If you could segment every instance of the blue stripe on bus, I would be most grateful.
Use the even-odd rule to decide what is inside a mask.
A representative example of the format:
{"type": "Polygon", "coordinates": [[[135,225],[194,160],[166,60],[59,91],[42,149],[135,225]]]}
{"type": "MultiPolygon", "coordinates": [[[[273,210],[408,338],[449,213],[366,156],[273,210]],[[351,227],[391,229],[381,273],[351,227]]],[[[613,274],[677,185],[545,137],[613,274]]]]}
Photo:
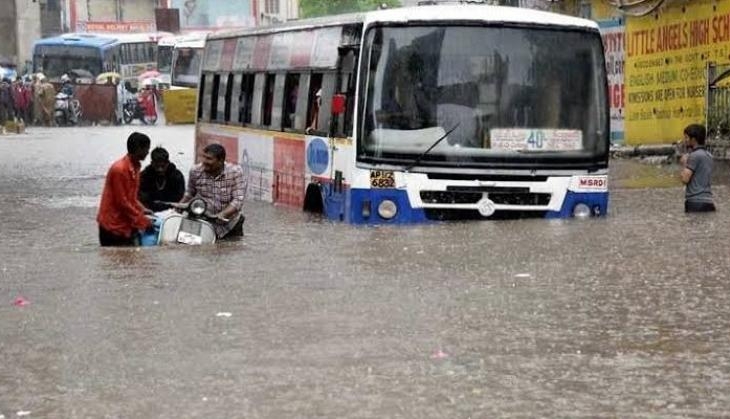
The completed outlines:
{"type": "Polygon", "coordinates": [[[423,209],[415,209],[411,207],[406,191],[394,189],[355,189],[345,188],[341,191],[334,191],[332,183],[324,183],[322,189],[325,216],[331,220],[348,222],[354,224],[404,224],[429,222],[423,209]],[[394,202],[397,206],[398,210],[396,215],[393,219],[387,220],[379,216],[377,209],[379,204],[386,199],[394,202]],[[364,213],[364,209],[369,210],[369,216],[364,213]]]}
{"type": "MultiPolygon", "coordinates": [[[[412,208],[406,191],[395,189],[354,189],[344,188],[340,191],[333,191],[333,183],[324,183],[322,189],[325,216],[329,219],[357,224],[407,224],[432,222],[426,216],[425,211],[420,208],[412,208]],[[397,206],[398,210],[396,216],[389,221],[379,216],[377,209],[379,204],[386,199],[393,201],[397,206]],[[363,212],[370,212],[368,216],[363,212]]],[[[601,216],[608,214],[608,192],[590,193],[578,193],[568,191],[560,211],[548,211],[544,217],[549,219],[564,218],[572,218],[575,205],[581,203],[586,204],[592,209],[597,207],[601,216]]]]}

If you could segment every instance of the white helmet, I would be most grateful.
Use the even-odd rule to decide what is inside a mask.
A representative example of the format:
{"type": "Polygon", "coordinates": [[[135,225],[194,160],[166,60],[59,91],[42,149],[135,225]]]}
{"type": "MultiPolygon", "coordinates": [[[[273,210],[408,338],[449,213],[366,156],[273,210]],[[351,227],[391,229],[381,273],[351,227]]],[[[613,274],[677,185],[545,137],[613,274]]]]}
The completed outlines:
{"type": "Polygon", "coordinates": [[[67,74],[63,74],[60,79],[61,82],[63,83],[70,82],[70,78],[67,74]]]}

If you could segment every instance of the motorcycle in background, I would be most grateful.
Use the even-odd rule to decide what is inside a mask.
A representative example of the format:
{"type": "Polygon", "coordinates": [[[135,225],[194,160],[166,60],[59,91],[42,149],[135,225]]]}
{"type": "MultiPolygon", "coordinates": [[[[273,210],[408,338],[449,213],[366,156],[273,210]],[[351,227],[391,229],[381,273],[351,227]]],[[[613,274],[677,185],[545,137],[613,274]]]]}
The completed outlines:
{"type": "Polygon", "coordinates": [[[147,125],[154,125],[157,121],[157,113],[154,99],[148,95],[141,95],[138,97],[127,99],[123,106],[123,119],[124,123],[129,124],[135,119],[139,119],[142,124],[147,125]]]}
{"type": "Polygon", "coordinates": [[[71,126],[76,125],[79,123],[82,113],[80,102],[63,92],[60,92],[55,95],[54,120],[58,126],[71,126]]]}

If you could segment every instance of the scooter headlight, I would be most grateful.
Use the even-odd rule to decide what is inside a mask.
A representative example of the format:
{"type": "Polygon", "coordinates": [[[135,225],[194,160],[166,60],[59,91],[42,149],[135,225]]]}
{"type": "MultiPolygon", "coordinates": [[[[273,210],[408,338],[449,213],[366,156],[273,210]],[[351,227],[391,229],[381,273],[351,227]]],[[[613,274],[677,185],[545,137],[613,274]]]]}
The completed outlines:
{"type": "Polygon", "coordinates": [[[207,208],[206,202],[202,199],[194,199],[190,204],[189,209],[192,214],[197,216],[201,216],[206,213],[205,212],[207,208]]]}
{"type": "Polygon", "coordinates": [[[393,201],[385,199],[378,206],[378,213],[384,220],[389,220],[395,217],[397,213],[397,205],[393,201]]]}

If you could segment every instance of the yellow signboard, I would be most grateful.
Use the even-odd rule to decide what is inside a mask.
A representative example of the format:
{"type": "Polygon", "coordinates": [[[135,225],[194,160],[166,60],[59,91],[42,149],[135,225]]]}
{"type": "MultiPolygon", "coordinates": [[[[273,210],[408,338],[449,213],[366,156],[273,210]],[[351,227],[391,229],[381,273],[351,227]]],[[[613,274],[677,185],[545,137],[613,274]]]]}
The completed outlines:
{"type": "Polygon", "coordinates": [[[195,122],[197,99],[197,89],[181,88],[182,89],[167,90],[163,91],[163,98],[165,119],[168,124],[191,124],[195,122]]]}
{"type": "Polygon", "coordinates": [[[626,137],[628,144],[667,143],[681,139],[684,127],[691,123],[704,123],[705,113],[706,69],[708,61],[724,63],[730,61],[730,1],[697,0],[682,6],[674,6],[663,11],[659,15],[653,14],[641,18],[633,17],[626,20],[626,51],[625,72],[626,94],[625,123],[626,137]]]}

